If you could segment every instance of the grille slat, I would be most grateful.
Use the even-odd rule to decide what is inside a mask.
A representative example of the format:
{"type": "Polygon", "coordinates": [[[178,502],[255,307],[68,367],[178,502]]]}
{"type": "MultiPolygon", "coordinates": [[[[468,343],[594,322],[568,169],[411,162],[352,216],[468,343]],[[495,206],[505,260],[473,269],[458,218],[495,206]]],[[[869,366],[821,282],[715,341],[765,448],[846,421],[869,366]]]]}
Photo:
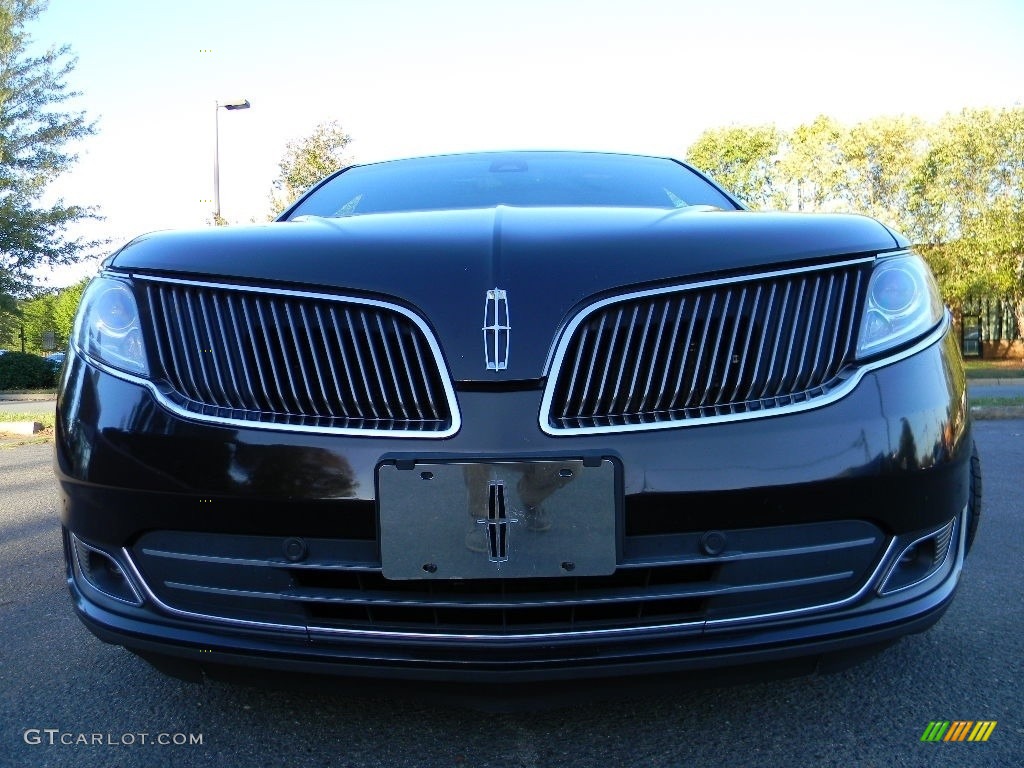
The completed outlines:
{"type": "MultiPolygon", "coordinates": [[[[458,594],[446,590],[443,594],[405,595],[400,591],[358,588],[293,587],[277,591],[223,587],[167,580],[163,583],[167,589],[228,597],[240,597],[267,600],[287,600],[302,603],[342,603],[348,605],[431,608],[465,607],[476,610],[499,609],[511,611],[542,607],[568,607],[609,604],[638,603],[653,601],[731,596],[770,590],[780,592],[811,586],[820,586],[851,579],[855,575],[852,570],[819,573],[810,577],[758,582],[740,585],[704,584],[653,587],[649,584],[614,588],[503,594],[501,590],[492,594],[458,594]]],[[[645,576],[645,581],[657,572],[653,570],[645,576]]]]}
{"type": "Polygon", "coordinates": [[[381,343],[387,363],[386,369],[389,374],[393,395],[392,401],[396,404],[401,418],[405,419],[409,417],[406,402],[406,397],[403,392],[396,373],[396,364],[392,352],[392,344],[384,343],[387,335],[380,314],[376,312],[375,321],[379,333],[377,337],[381,343]]]}
{"type": "Polygon", "coordinates": [[[438,404],[436,400],[437,390],[429,386],[430,378],[427,366],[424,360],[425,355],[422,347],[424,340],[417,334],[412,334],[411,339],[418,367],[418,374],[415,378],[416,385],[422,388],[423,400],[426,412],[424,418],[428,420],[438,420],[443,418],[443,406],[438,404]]]}
{"type": "MultiPolygon", "coordinates": [[[[236,402],[242,402],[243,397],[238,385],[240,378],[235,368],[236,357],[239,353],[235,348],[227,348],[223,360],[226,365],[226,377],[218,365],[218,370],[225,403],[231,402],[233,397],[236,402]],[[230,395],[228,389],[232,390],[230,395]]],[[[213,312],[211,307],[207,315],[212,315],[217,326],[217,330],[221,339],[229,338],[224,325],[223,313],[213,312]]],[[[210,327],[209,332],[211,339],[218,337],[210,327]]]]}
{"type": "MultiPolygon", "coordinates": [[[[179,374],[178,378],[183,386],[187,383],[191,385],[191,392],[198,392],[198,387],[194,373],[195,368],[188,352],[196,347],[193,341],[192,345],[187,343],[183,346],[177,347],[176,351],[180,351],[181,360],[176,362],[178,366],[177,370],[184,374],[184,376],[179,374]]],[[[171,308],[174,320],[174,328],[178,337],[184,340],[191,336],[187,324],[187,318],[183,307],[184,295],[178,297],[173,295],[171,308]]]]}
{"type": "Polygon", "coordinates": [[[772,283],[766,304],[762,314],[756,318],[761,329],[757,352],[754,358],[754,370],[749,384],[746,388],[742,401],[748,401],[754,399],[754,389],[759,379],[759,374],[765,360],[765,346],[770,336],[771,329],[769,324],[776,302],[777,285],[772,283]]]}
{"type": "MultiPolygon", "coordinates": [[[[638,359],[637,365],[633,366],[633,370],[628,390],[624,394],[623,408],[629,409],[635,398],[637,380],[643,367],[638,359]]],[[[655,307],[647,307],[647,316],[642,328],[642,335],[639,341],[639,354],[641,358],[648,353],[647,340],[651,325],[651,318],[655,307]]]]}
{"type": "MultiPolygon", "coordinates": [[[[623,395],[628,397],[628,393],[623,391],[623,377],[628,374],[629,368],[633,369],[635,378],[637,365],[630,365],[632,361],[628,355],[621,355],[614,385],[611,389],[610,400],[610,410],[618,410],[618,404],[623,395]]],[[[626,324],[625,332],[626,336],[623,342],[623,349],[634,350],[637,356],[643,353],[643,345],[635,346],[631,343],[637,325],[636,321],[639,311],[639,306],[634,306],[629,320],[626,324]]]]}
{"type": "MultiPolygon", "coordinates": [[[[271,339],[271,335],[267,330],[272,327],[264,317],[264,311],[258,297],[252,297],[253,306],[255,311],[256,325],[263,342],[263,347],[254,347],[254,356],[260,369],[261,379],[267,392],[271,410],[280,413],[286,413],[290,410],[285,401],[274,357],[276,345],[271,339]],[[276,400],[272,399],[270,390],[266,386],[268,379],[276,394],[276,400]],[[266,371],[269,367],[269,377],[266,371]]],[[[250,321],[248,325],[251,330],[254,324],[250,321]]]]}
{"type": "Polygon", "coordinates": [[[194,344],[190,349],[190,355],[193,359],[193,367],[197,375],[195,379],[198,392],[208,401],[219,405],[212,386],[207,368],[207,353],[212,341],[201,332],[200,325],[195,308],[195,303],[192,296],[186,292],[184,299],[184,303],[187,313],[187,322],[191,330],[194,344]]]}
{"type": "Polygon", "coordinates": [[[705,372],[701,366],[707,346],[708,335],[711,328],[717,295],[712,293],[710,297],[709,306],[702,327],[700,338],[696,345],[696,353],[692,369],[689,376],[689,390],[684,405],[689,406],[696,401],[694,396],[699,388],[699,383],[705,372]]]}
{"type": "MultiPolygon", "coordinates": [[[[712,356],[703,379],[703,392],[701,402],[708,402],[711,398],[711,392],[715,382],[716,374],[718,373],[717,366],[722,338],[725,331],[729,308],[732,297],[732,290],[725,293],[724,305],[718,325],[715,344],[712,348],[712,356]]],[[[719,399],[715,396],[714,400],[719,399]]]]}
{"type": "MultiPolygon", "coordinates": [[[[745,338],[737,356],[739,368],[735,375],[735,380],[730,395],[719,403],[739,400],[745,400],[749,398],[749,391],[744,391],[743,397],[738,397],[746,368],[751,358],[750,350],[757,324],[753,321],[747,324],[745,338]]],[[[759,284],[755,287],[754,296],[751,303],[750,317],[757,318],[760,305],[760,299],[763,287],[759,284]]],[[[739,329],[740,323],[736,323],[736,329],[739,329]]]]}
{"type": "MultiPolygon", "coordinates": [[[[261,409],[253,384],[254,374],[259,375],[256,371],[251,372],[247,357],[247,349],[240,348],[236,350],[242,375],[241,379],[244,395],[241,389],[238,402],[242,404],[245,410],[257,411],[261,409]]],[[[230,329],[233,336],[224,335],[225,339],[231,338],[238,339],[244,338],[239,325],[237,314],[241,314],[242,310],[239,296],[225,295],[224,300],[230,320],[230,329]]]]}
{"type": "Polygon", "coordinates": [[[684,376],[686,372],[686,364],[691,352],[691,341],[693,337],[693,330],[696,323],[697,312],[700,310],[700,301],[702,297],[698,295],[695,302],[694,315],[687,324],[687,333],[685,341],[681,351],[682,355],[678,363],[678,373],[675,386],[673,390],[673,400],[677,400],[681,395],[684,376]]]}
{"type": "MultiPolygon", "coordinates": [[[[204,362],[208,371],[208,379],[212,393],[221,405],[231,402],[231,398],[227,390],[230,377],[225,377],[222,369],[228,366],[231,356],[230,351],[224,350],[229,353],[223,356],[207,353],[203,353],[204,362]]],[[[202,331],[207,343],[207,348],[212,352],[215,341],[218,337],[213,331],[210,320],[210,313],[204,301],[204,296],[201,294],[197,296],[198,314],[202,321],[202,331]]]]}
{"type": "Polygon", "coordinates": [[[266,306],[268,315],[271,319],[276,345],[270,348],[271,358],[275,363],[272,367],[287,410],[294,413],[312,413],[312,409],[300,402],[299,394],[295,384],[295,375],[290,375],[292,366],[289,353],[294,354],[294,350],[282,330],[288,328],[287,322],[282,320],[279,316],[277,303],[267,300],[260,302],[266,306]],[[290,394],[290,400],[286,397],[290,394]]]}
{"type": "Polygon", "coordinates": [[[776,408],[808,403],[829,393],[845,380],[844,370],[854,361],[856,328],[862,296],[862,274],[869,266],[865,260],[650,291],[601,302],[573,323],[569,336],[561,342],[546,396],[548,427],[554,430],[610,430],[648,425],[696,423],[706,418],[768,415],[776,408]]]}
{"type": "MultiPolygon", "coordinates": [[[[251,347],[245,351],[247,355],[251,354],[251,359],[259,380],[254,383],[262,401],[258,410],[269,412],[284,412],[284,405],[279,391],[275,400],[271,391],[271,386],[276,386],[276,379],[269,376],[267,370],[270,366],[270,361],[265,359],[259,352],[260,348],[258,341],[254,336],[254,330],[265,328],[262,322],[255,322],[257,307],[251,297],[240,296],[240,306],[244,320],[243,334],[240,339],[250,338],[251,347]]],[[[269,348],[270,343],[265,331],[261,331],[263,349],[269,348]]]]}
{"type": "Polygon", "coordinates": [[[329,412],[329,398],[325,386],[325,376],[320,364],[320,358],[322,354],[318,354],[316,350],[321,349],[317,344],[310,329],[311,324],[305,306],[299,305],[298,309],[308,349],[315,373],[314,382],[320,393],[318,414],[323,415],[329,412]]]}
{"type": "MultiPolygon", "coordinates": [[[[722,358],[721,368],[718,373],[721,383],[717,396],[713,400],[714,406],[722,403],[730,376],[730,367],[733,363],[733,359],[736,340],[738,334],[740,323],[732,322],[729,343],[722,358]]],[[[737,313],[741,317],[747,294],[747,287],[742,287],[737,303],[737,313]]]]}
{"type": "Polygon", "coordinates": [[[794,372],[790,389],[794,391],[800,391],[804,388],[800,384],[801,379],[808,377],[809,372],[806,367],[808,346],[810,346],[812,331],[817,330],[820,339],[821,326],[820,319],[817,315],[817,303],[821,279],[816,277],[810,295],[810,304],[807,310],[806,320],[803,324],[802,340],[799,347],[800,353],[799,361],[794,372]]]}
{"type": "MultiPolygon", "coordinates": [[[[318,304],[312,308],[316,321],[315,326],[319,332],[319,339],[322,343],[323,355],[329,372],[329,376],[321,378],[321,385],[331,387],[338,403],[345,403],[345,397],[339,385],[340,378],[338,370],[335,364],[336,355],[332,346],[327,325],[323,318],[322,309],[318,304]]],[[[325,402],[330,402],[330,396],[325,392],[325,402]]],[[[311,339],[310,345],[315,347],[316,343],[311,339]]],[[[345,381],[349,380],[346,375],[345,381]]]]}
{"type": "Polygon", "coordinates": [[[580,374],[581,368],[580,363],[583,355],[583,351],[590,342],[589,337],[590,332],[589,328],[584,328],[582,332],[582,336],[575,352],[575,359],[571,369],[571,376],[568,388],[569,396],[576,400],[580,399],[580,392],[579,388],[584,379],[580,374]]]}
{"type": "MultiPolygon", "coordinates": [[[[852,356],[854,351],[855,339],[855,315],[851,312],[845,318],[845,322],[846,330],[843,338],[845,339],[843,349],[848,350],[848,354],[852,356]]],[[[857,272],[852,275],[852,279],[854,283],[853,297],[855,297],[854,302],[854,306],[860,305],[860,286],[863,276],[863,272],[857,272]]],[[[842,362],[838,357],[834,359],[835,372],[837,373],[842,362]]]]}
{"type": "MultiPolygon", "coordinates": [[[[659,351],[664,337],[663,335],[665,326],[670,310],[670,305],[666,302],[662,308],[661,316],[657,330],[654,335],[654,346],[651,352],[651,363],[647,368],[647,377],[643,388],[641,394],[639,409],[644,411],[643,404],[650,395],[652,388],[652,382],[658,367],[659,355],[659,351]]],[[[653,305],[650,311],[654,311],[653,305]]]]}
{"type": "MultiPolygon", "coordinates": [[[[376,389],[371,389],[370,399],[371,407],[374,411],[382,407],[389,419],[394,419],[394,414],[390,405],[391,399],[388,395],[381,373],[382,368],[375,351],[372,336],[367,323],[366,313],[360,313],[359,322],[362,331],[357,348],[361,346],[368,355],[373,376],[371,383],[376,382],[376,389]]],[[[346,315],[351,317],[350,313],[346,311],[346,315]]]]}
{"type": "Polygon", "coordinates": [[[801,326],[806,324],[806,318],[802,317],[806,287],[806,280],[800,279],[795,304],[790,322],[789,341],[782,361],[783,365],[776,388],[785,391],[793,391],[791,387],[786,384],[790,372],[790,368],[797,350],[796,345],[801,326]]]}
{"type": "Polygon", "coordinates": [[[588,363],[588,373],[584,378],[584,388],[579,401],[581,405],[581,412],[586,412],[587,408],[588,396],[591,386],[594,381],[592,374],[598,358],[598,353],[603,336],[607,318],[603,314],[600,323],[596,329],[589,356],[588,363]]]}
{"type": "MultiPolygon", "coordinates": [[[[290,331],[290,337],[301,374],[299,382],[303,387],[295,394],[305,394],[308,412],[323,416],[323,409],[317,405],[310,383],[313,379],[306,360],[313,352],[313,348],[302,344],[300,341],[292,305],[286,304],[283,309],[287,324],[290,331]]],[[[294,365],[291,370],[294,372],[294,365]]],[[[294,376],[289,377],[294,380],[294,376]]]]}
{"type": "MultiPolygon", "coordinates": [[[[652,389],[650,395],[652,399],[649,404],[647,398],[642,402],[641,411],[649,413],[655,411],[655,404],[665,396],[667,384],[671,373],[672,363],[675,358],[674,352],[676,348],[680,326],[686,305],[686,297],[682,295],[679,299],[672,330],[670,335],[671,343],[668,353],[660,364],[662,368],[662,373],[656,395],[652,389]]],[[[666,304],[667,309],[671,304],[666,304]]]]}
{"type": "Polygon", "coordinates": [[[368,388],[364,373],[356,359],[354,367],[351,359],[356,356],[354,351],[346,348],[351,345],[351,327],[347,336],[343,331],[338,321],[338,312],[331,308],[330,312],[332,325],[334,332],[334,340],[339,352],[339,356],[343,363],[345,371],[345,380],[351,388],[348,392],[352,402],[347,406],[354,411],[359,409],[359,403],[368,402],[368,388]],[[362,398],[356,389],[357,379],[353,372],[353,366],[358,373],[358,379],[362,384],[362,398]]]}
{"type": "Polygon", "coordinates": [[[821,305],[819,325],[820,330],[815,339],[809,340],[815,344],[815,349],[810,367],[806,370],[806,377],[800,386],[807,387],[811,381],[815,380],[818,375],[823,359],[822,354],[825,339],[829,336],[829,328],[830,322],[833,317],[832,309],[833,305],[833,291],[836,278],[835,274],[829,274],[826,293],[821,305]]]}
{"type": "Polygon", "coordinates": [[[455,428],[454,400],[434,346],[429,342],[422,325],[403,310],[383,304],[327,295],[152,279],[143,281],[151,325],[154,378],[162,382],[160,392],[173,406],[201,419],[283,427],[405,432],[448,433],[455,428]]]}
{"type": "MultiPolygon", "coordinates": [[[[147,286],[147,299],[150,307],[153,322],[173,330],[174,326],[173,316],[169,315],[165,304],[159,300],[159,294],[153,290],[153,286],[147,286]]],[[[172,346],[165,346],[164,334],[155,334],[157,345],[156,351],[158,358],[173,360],[178,351],[172,346]]],[[[181,368],[175,363],[167,373],[171,386],[180,391],[183,387],[183,383],[178,375],[181,368]]]]}
{"type": "Polygon", "coordinates": [[[787,311],[790,306],[790,295],[792,291],[792,284],[787,282],[784,287],[784,291],[781,299],[779,315],[771,319],[774,332],[774,340],[771,347],[771,351],[768,361],[768,366],[763,383],[758,392],[758,399],[764,399],[772,387],[776,367],[779,361],[780,344],[784,335],[786,322],[788,318],[787,311]]]}
{"type": "MultiPolygon", "coordinates": [[[[599,387],[590,413],[597,413],[603,410],[602,405],[608,385],[609,372],[613,363],[614,357],[611,353],[604,356],[604,364],[602,374],[599,380],[599,387]]],[[[613,325],[608,335],[608,343],[610,347],[614,347],[620,335],[622,320],[623,309],[620,307],[617,312],[613,325]]]]}
{"type": "Polygon", "coordinates": [[[395,344],[401,361],[401,373],[399,380],[405,383],[409,391],[408,396],[409,409],[413,412],[411,418],[422,419],[423,415],[419,395],[416,390],[412,372],[406,352],[404,340],[396,319],[391,316],[390,331],[395,340],[395,344]]]}

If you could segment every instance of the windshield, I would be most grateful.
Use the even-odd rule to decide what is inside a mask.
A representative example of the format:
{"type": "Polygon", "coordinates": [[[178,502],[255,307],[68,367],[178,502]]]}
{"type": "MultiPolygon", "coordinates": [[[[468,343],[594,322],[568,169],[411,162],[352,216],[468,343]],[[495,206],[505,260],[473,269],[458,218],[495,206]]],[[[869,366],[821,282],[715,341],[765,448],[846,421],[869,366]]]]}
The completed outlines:
{"type": "Polygon", "coordinates": [[[732,210],[738,207],[710,183],[686,167],[668,159],[621,155],[555,152],[512,152],[445,156],[393,161],[352,167],[318,187],[291,212],[288,219],[306,215],[337,217],[376,213],[509,206],[593,206],[677,208],[702,204],[732,210]]]}

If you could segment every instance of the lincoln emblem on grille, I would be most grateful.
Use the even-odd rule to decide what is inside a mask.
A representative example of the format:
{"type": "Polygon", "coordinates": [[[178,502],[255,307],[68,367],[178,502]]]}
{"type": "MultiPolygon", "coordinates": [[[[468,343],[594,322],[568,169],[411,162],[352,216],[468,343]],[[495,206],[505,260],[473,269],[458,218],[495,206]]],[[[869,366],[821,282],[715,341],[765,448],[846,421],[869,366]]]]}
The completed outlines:
{"type": "Polygon", "coordinates": [[[483,332],[486,366],[487,370],[506,370],[508,365],[510,336],[510,326],[507,294],[505,290],[495,288],[486,291],[483,332]]]}
{"type": "Polygon", "coordinates": [[[476,520],[478,525],[486,526],[486,532],[488,559],[493,562],[499,563],[509,561],[509,544],[510,524],[518,521],[510,512],[508,508],[504,483],[492,481],[489,485],[487,517],[476,520]]]}

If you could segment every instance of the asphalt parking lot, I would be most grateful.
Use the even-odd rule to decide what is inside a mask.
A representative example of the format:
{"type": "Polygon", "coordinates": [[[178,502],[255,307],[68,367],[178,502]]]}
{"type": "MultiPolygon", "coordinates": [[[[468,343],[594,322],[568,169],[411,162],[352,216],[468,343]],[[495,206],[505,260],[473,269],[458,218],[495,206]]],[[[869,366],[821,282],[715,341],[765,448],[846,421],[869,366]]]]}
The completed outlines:
{"type": "Polygon", "coordinates": [[[74,618],[64,583],[49,444],[31,444],[0,450],[0,633],[0,766],[639,766],[1020,766],[1024,748],[1023,694],[1024,614],[1022,610],[1020,565],[1024,557],[1020,478],[1024,465],[1024,419],[977,422],[975,429],[985,468],[985,515],[955,603],[938,625],[853,668],[833,675],[711,689],[667,691],[617,700],[584,702],[570,708],[507,714],[485,714],[442,703],[333,692],[302,694],[211,683],[199,686],[165,678],[124,650],[99,643],[74,618]],[[993,720],[999,723],[986,743],[923,743],[919,738],[933,720],[993,720]]]}

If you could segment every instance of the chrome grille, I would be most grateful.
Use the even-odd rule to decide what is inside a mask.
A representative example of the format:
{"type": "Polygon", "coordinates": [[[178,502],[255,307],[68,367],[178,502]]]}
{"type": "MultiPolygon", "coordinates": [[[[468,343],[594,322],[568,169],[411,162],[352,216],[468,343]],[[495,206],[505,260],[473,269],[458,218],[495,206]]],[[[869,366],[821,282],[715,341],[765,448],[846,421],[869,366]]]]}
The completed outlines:
{"type": "Polygon", "coordinates": [[[830,392],[846,378],[844,370],[854,358],[858,312],[866,282],[867,260],[649,291],[606,300],[589,308],[571,324],[559,348],[545,398],[546,429],[584,431],[691,423],[712,418],[768,415],[775,409],[814,401],[830,392]]]}
{"type": "Polygon", "coordinates": [[[161,393],[171,405],[195,418],[245,424],[347,431],[452,433],[457,427],[453,393],[441,365],[439,353],[425,326],[409,311],[384,303],[307,293],[181,281],[141,280],[152,323],[151,362],[155,379],[167,382],[161,393]]]}
{"type": "Polygon", "coordinates": [[[877,527],[865,521],[847,520],[723,531],[729,548],[713,557],[700,551],[701,532],[625,537],[618,569],[610,576],[507,579],[413,580],[392,581],[383,577],[375,540],[307,538],[308,558],[291,563],[284,555],[286,538],[154,530],[143,535],[129,551],[138,572],[155,598],[172,610],[234,621],[267,622],[312,631],[365,631],[446,635],[568,634],[676,624],[734,623],[773,614],[827,608],[853,600],[874,579],[888,540],[877,527]]]}

